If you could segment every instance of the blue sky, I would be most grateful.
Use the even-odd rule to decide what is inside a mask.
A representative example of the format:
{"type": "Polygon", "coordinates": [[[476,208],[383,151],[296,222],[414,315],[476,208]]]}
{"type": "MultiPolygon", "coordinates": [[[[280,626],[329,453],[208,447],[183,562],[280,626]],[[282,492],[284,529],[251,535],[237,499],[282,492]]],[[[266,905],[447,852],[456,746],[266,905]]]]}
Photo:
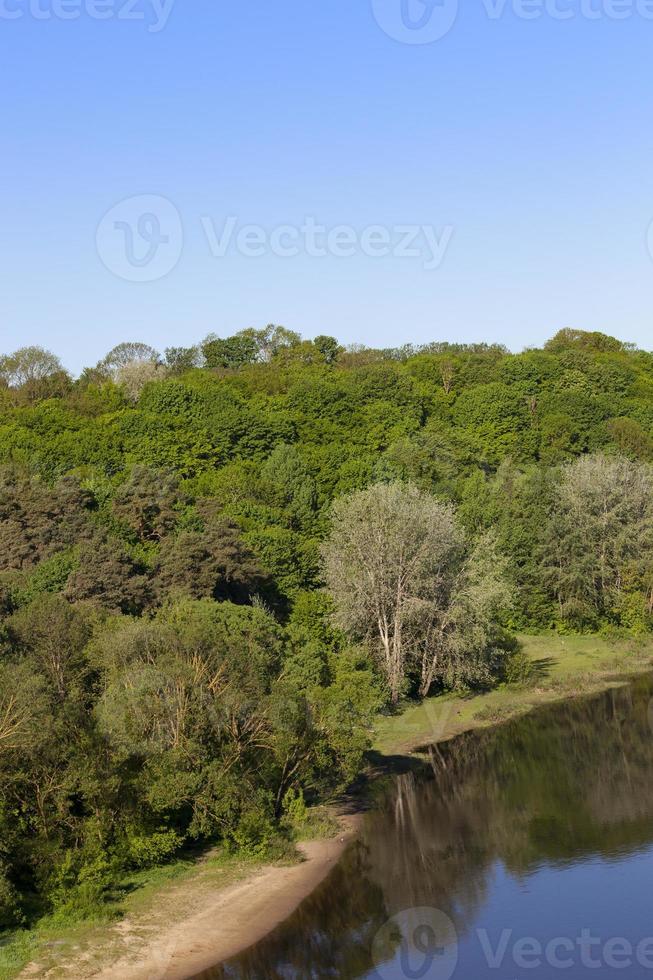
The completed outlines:
{"type": "Polygon", "coordinates": [[[0,0],[0,79],[3,95],[0,198],[0,351],[36,342],[56,351],[73,371],[94,362],[118,341],[138,338],[163,348],[274,321],[309,336],[331,332],[343,341],[382,345],[439,340],[503,342],[513,349],[540,343],[563,326],[603,330],[650,348],[653,267],[646,240],[653,217],[653,146],[651,64],[653,3],[640,0],[534,0],[463,0],[450,30],[443,32],[455,1],[419,0],[239,0],[0,0]],[[306,241],[305,219],[325,229],[318,249],[306,241]],[[234,232],[222,250],[216,247],[229,218],[234,232]]]}

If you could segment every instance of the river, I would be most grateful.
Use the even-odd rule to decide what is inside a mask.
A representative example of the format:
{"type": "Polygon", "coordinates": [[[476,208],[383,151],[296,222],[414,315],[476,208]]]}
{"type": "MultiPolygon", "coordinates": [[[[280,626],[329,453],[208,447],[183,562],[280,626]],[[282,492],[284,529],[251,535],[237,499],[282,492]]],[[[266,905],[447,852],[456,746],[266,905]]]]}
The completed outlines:
{"type": "Polygon", "coordinates": [[[646,678],[600,696],[545,708],[491,730],[467,734],[435,749],[426,772],[398,776],[378,808],[366,816],[362,831],[329,878],[280,928],[242,955],[201,975],[203,980],[354,980],[469,980],[607,976],[653,979],[653,680],[646,678]]]}

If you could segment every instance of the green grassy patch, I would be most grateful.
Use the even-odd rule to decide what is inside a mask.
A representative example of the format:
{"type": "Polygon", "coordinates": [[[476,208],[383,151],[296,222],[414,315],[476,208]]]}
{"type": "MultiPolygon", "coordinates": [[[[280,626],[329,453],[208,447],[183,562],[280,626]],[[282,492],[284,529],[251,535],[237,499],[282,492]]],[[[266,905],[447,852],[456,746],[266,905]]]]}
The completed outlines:
{"type": "Polygon", "coordinates": [[[528,684],[504,685],[488,693],[437,696],[418,704],[409,705],[396,714],[380,718],[376,726],[374,749],[387,755],[409,752],[427,743],[441,741],[467,730],[497,723],[524,712],[539,704],[565,697],[579,696],[602,689],[617,680],[653,667],[653,638],[612,638],[608,636],[543,634],[519,637],[523,651],[533,666],[533,675],[528,684]]]}

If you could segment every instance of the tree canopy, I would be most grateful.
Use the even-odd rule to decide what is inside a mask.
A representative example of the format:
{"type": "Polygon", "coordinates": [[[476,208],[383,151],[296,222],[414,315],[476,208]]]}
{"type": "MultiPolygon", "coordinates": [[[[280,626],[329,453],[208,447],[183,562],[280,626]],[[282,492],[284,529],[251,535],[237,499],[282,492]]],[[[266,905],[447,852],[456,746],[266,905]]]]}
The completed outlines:
{"type": "Polygon", "coordinates": [[[542,349],[513,354],[498,345],[431,344],[382,350],[342,346],[328,333],[310,340],[273,325],[164,352],[139,343],[122,344],[74,380],[52,353],[29,347],[0,357],[0,928],[33,921],[43,914],[78,917],[96,911],[124,871],[164,862],[184,847],[216,843],[259,854],[291,836],[296,813],[346,786],[362,767],[374,713],[401,699],[454,688],[486,687],[514,674],[514,630],[651,631],[653,621],[653,355],[601,334],[564,330],[542,349]]]}

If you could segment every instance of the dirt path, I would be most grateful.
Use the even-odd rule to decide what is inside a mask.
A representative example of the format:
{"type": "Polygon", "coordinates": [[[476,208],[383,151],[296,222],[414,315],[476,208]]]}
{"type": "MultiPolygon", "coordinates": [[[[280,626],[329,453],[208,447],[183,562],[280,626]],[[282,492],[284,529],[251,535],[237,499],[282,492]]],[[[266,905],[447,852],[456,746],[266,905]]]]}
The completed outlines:
{"type": "MultiPolygon", "coordinates": [[[[342,833],[334,839],[314,841],[300,846],[305,859],[301,864],[266,866],[254,872],[244,871],[237,881],[228,882],[200,869],[191,879],[161,890],[152,909],[130,915],[118,924],[71,947],[45,951],[19,974],[20,980],[187,980],[248,948],[285,920],[330,872],[357,831],[361,819],[359,798],[353,813],[341,816],[342,833]]],[[[507,692],[499,691],[444,706],[444,717],[428,712],[429,705],[416,708],[400,734],[395,730],[392,742],[382,747],[377,764],[365,775],[366,783],[406,762],[421,745],[444,740],[464,731],[484,727],[528,711],[538,705],[571,698],[627,683],[629,677],[651,669],[651,652],[649,648],[639,657],[628,656],[621,664],[590,663],[591,670],[579,675],[569,671],[547,686],[507,692]]],[[[47,946],[64,947],[69,944],[54,942],[47,946]]]]}
{"type": "Polygon", "coordinates": [[[128,917],[112,928],[105,942],[96,947],[59,961],[56,966],[49,968],[42,962],[33,962],[20,974],[21,978],[45,980],[67,977],[77,980],[185,980],[237,954],[262,938],[291,914],[328,874],[338,861],[348,843],[355,835],[358,822],[357,817],[343,817],[341,834],[333,839],[313,841],[298,846],[305,859],[297,865],[266,867],[227,887],[211,886],[199,879],[195,889],[188,882],[170,890],[155,909],[143,916],[128,917]]]}

